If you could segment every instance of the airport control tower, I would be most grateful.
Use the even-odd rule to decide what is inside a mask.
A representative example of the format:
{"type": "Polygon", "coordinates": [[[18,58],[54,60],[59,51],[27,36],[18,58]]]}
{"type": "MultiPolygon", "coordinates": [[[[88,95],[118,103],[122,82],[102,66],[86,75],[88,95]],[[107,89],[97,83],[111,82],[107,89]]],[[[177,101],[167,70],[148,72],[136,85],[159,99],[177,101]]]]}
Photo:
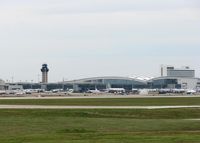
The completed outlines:
{"type": "Polygon", "coordinates": [[[42,83],[48,83],[48,70],[49,72],[48,65],[47,64],[43,64],[42,67],[41,71],[42,73],[42,83]]]}

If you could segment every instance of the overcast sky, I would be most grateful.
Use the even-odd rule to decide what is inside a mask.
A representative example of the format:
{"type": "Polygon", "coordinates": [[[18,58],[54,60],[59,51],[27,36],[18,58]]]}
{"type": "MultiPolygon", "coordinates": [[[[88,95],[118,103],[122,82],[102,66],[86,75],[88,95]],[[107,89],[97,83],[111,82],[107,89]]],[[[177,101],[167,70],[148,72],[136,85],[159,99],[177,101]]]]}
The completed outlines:
{"type": "Polygon", "coordinates": [[[159,69],[161,64],[174,65],[180,67],[186,65],[191,67],[197,70],[196,76],[200,77],[200,64],[199,60],[200,54],[200,0],[0,0],[0,74],[0,79],[9,80],[14,76],[14,81],[38,81],[38,74],[41,75],[40,70],[42,64],[47,63],[50,69],[49,78],[51,82],[60,81],[65,77],[65,80],[99,76],[160,76],[159,69]]]}

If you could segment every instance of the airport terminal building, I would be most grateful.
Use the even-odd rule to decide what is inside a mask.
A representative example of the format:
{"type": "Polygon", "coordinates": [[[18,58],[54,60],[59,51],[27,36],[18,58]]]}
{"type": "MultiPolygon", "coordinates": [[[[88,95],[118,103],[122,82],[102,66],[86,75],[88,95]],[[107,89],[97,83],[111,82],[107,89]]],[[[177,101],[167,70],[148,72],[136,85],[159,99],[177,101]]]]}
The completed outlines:
{"type": "Polygon", "coordinates": [[[97,90],[104,91],[110,89],[123,89],[127,92],[131,92],[135,89],[196,89],[200,90],[200,78],[196,78],[195,75],[195,70],[191,69],[188,67],[176,68],[172,66],[162,66],[161,69],[161,77],[151,78],[127,77],[110,76],[86,78],[75,80],[59,82],[57,83],[49,83],[45,82],[37,83],[13,83],[7,84],[2,80],[0,80],[0,90],[9,89],[17,89],[15,88],[24,89],[44,89],[48,91],[55,89],[62,89],[65,91],[71,89],[75,92],[86,92],[89,90],[97,90]]]}
{"type": "Polygon", "coordinates": [[[123,88],[127,91],[131,91],[133,89],[200,89],[200,78],[196,78],[195,75],[195,70],[191,69],[188,67],[176,68],[172,66],[162,66],[161,69],[161,76],[159,77],[147,79],[143,78],[117,77],[101,77],[89,78],[64,82],[62,83],[70,85],[69,84],[73,85],[73,89],[78,92],[79,91],[83,92],[92,89],[97,89],[99,90],[113,88],[123,88]]]}
{"type": "Polygon", "coordinates": [[[126,91],[130,91],[134,88],[140,89],[141,88],[148,88],[147,82],[146,81],[135,78],[123,77],[112,77],[106,76],[108,77],[101,77],[87,78],[78,80],[68,81],[63,83],[63,84],[68,85],[73,85],[73,87],[74,91],[78,92],[79,91],[84,92],[88,90],[96,90],[94,89],[103,90],[113,88],[122,88],[126,90],[126,91]]]}
{"type": "Polygon", "coordinates": [[[195,75],[195,70],[188,68],[190,67],[175,68],[172,66],[162,66],[161,69],[161,77],[158,77],[150,80],[149,82],[150,88],[155,88],[162,89],[160,88],[177,89],[199,89],[200,87],[200,78],[196,78],[195,75]]]}
{"type": "Polygon", "coordinates": [[[144,79],[140,78],[120,77],[99,77],[89,78],[77,80],[63,82],[62,84],[67,85],[72,85],[74,90],[75,91],[80,92],[84,92],[84,91],[97,89],[100,90],[112,88],[123,88],[127,91],[131,91],[133,89],[200,89],[200,78],[196,78],[195,75],[195,70],[191,69],[188,67],[176,68],[172,66],[162,66],[161,69],[161,76],[159,77],[147,79],[143,78],[144,79]]]}

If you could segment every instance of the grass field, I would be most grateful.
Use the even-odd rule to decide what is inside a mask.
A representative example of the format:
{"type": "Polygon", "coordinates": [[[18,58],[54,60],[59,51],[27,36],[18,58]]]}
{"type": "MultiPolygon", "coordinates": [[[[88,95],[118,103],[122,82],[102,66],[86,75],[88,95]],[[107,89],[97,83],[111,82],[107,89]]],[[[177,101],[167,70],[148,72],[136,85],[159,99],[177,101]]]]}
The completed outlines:
{"type": "Polygon", "coordinates": [[[171,105],[200,105],[200,97],[183,97],[173,98],[175,97],[170,98],[166,98],[162,97],[163,98],[93,98],[87,99],[89,98],[75,99],[18,99],[0,100],[0,104],[9,105],[79,105],[88,106],[92,105],[97,106],[141,106],[147,106],[171,105]]]}
{"type": "Polygon", "coordinates": [[[200,109],[171,109],[141,110],[137,109],[131,110],[85,110],[35,110],[4,110],[0,110],[0,143],[200,143],[200,121],[196,120],[186,120],[189,119],[200,119],[200,109]]]}
{"type": "MultiPolygon", "coordinates": [[[[0,143],[200,143],[200,120],[192,120],[195,119],[200,119],[200,108],[186,108],[184,109],[157,109],[153,110],[141,109],[125,109],[121,110],[115,109],[90,109],[44,110],[0,109],[0,143]]],[[[107,98],[61,99],[19,99],[15,100],[11,99],[0,100],[0,104],[15,105],[78,105],[115,106],[140,106],[173,105],[200,105],[200,97],[193,97],[191,98],[185,97],[183,98],[111,98],[105,99],[107,98]]]]}

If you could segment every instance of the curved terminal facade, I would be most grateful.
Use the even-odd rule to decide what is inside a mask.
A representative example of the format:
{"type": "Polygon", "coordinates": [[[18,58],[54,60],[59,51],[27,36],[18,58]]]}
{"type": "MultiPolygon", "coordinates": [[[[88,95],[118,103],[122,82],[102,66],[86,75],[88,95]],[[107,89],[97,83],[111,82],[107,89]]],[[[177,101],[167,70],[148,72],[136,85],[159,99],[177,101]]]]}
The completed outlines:
{"type": "Polygon", "coordinates": [[[146,81],[140,80],[135,78],[123,77],[95,77],[93,78],[87,78],[78,80],[68,81],[64,83],[67,84],[72,84],[75,91],[79,91],[83,92],[88,90],[92,90],[96,89],[101,90],[112,88],[122,88],[126,90],[126,91],[130,91],[134,88],[147,88],[147,86],[148,86],[146,81]]]}

